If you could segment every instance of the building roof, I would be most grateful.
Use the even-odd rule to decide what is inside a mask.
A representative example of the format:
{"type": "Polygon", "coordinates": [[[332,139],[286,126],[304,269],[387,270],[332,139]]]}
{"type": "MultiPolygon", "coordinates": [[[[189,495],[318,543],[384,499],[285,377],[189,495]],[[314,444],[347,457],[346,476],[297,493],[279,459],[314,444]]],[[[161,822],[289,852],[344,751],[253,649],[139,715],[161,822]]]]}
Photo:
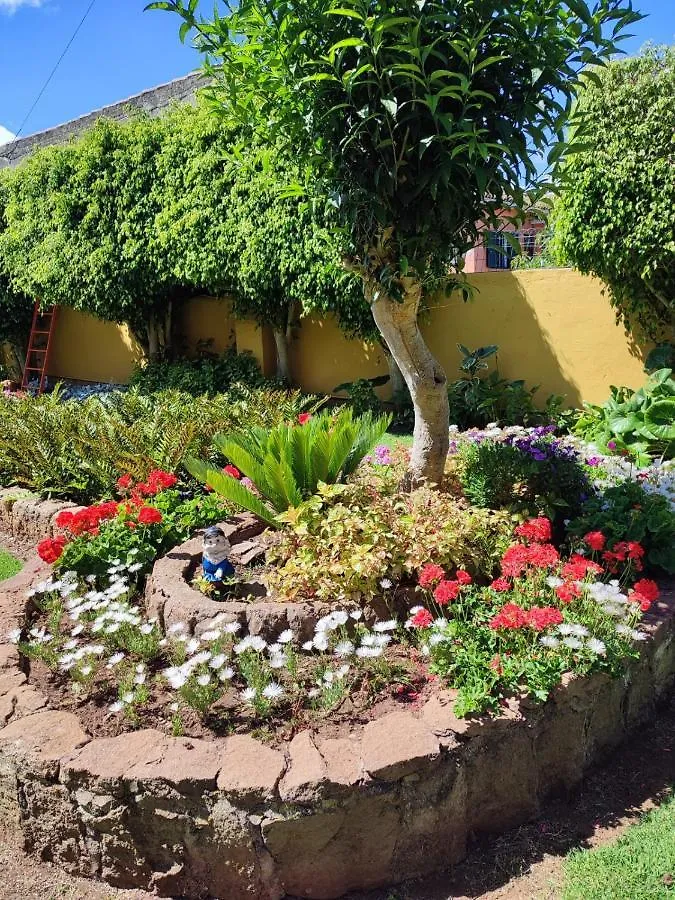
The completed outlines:
{"type": "Polygon", "coordinates": [[[205,84],[202,72],[194,72],[187,75],[147,90],[57,126],[18,139],[0,147],[0,168],[8,166],[14,167],[24,160],[37,148],[66,143],[89,128],[100,118],[107,118],[120,121],[128,118],[133,109],[142,110],[153,117],[160,114],[175,102],[189,102],[195,99],[197,89],[205,84]]]}

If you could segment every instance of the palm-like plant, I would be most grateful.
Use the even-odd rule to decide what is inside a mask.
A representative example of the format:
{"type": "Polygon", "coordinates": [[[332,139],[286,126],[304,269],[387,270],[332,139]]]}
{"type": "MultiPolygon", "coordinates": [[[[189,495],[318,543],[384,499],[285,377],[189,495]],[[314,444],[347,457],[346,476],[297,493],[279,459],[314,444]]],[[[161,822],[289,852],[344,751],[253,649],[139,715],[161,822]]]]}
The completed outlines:
{"type": "Polygon", "coordinates": [[[348,407],[336,415],[326,412],[311,418],[303,424],[282,424],[268,430],[258,427],[215,437],[214,445],[236,468],[254,483],[256,494],[238,480],[202,460],[190,458],[185,462],[189,472],[225,498],[257,515],[272,526],[277,526],[276,515],[299,505],[317,491],[320,483],[334,484],[346,480],[385,433],[390,423],[390,416],[374,417],[369,413],[356,417],[348,407]]]}

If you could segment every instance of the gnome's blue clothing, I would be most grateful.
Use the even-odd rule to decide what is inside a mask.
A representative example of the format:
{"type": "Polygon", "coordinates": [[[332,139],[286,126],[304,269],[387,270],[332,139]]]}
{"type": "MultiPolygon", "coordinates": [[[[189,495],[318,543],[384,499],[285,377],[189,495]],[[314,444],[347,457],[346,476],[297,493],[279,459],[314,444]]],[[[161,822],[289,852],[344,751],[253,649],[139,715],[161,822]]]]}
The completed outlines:
{"type": "Polygon", "coordinates": [[[202,563],[203,575],[206,580],[214,583],[230,577],[234,575],[235,571],[231,563],[225,559],[218,563],[212,563],[203,558],[202,563]]]}

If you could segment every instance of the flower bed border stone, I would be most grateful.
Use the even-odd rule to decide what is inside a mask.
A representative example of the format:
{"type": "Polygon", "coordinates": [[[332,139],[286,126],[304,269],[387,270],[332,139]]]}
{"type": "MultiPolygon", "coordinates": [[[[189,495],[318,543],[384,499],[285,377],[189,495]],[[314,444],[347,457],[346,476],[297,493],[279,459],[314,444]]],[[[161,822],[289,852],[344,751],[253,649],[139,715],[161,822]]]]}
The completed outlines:
{"type": "MultiPolygon", "coordinates": [[[[27,849],[73,873],[102,879],[115,886],[153,890],[165,896],[278,899],[288,893],[317,899],[338,897],[349,890],[388,885],[450,866],[462,859],[471,840],[480,833],[501,832],[535,816],[549,794],[577,786],[587,769],[649,718],[675,681],[675,592],[671,586],[643,620],[648,639],[622,679],[605,676],[567,677],[544,706],[514,702],[497,718],[458,720],[452,712],[452,691],[440,691],[420,709],[394,712],[354,730],[346,737],[325,739],[302,731],[281,751],[243,734],[209,741],[174,737],[149,729],[101,739],[90,738],[73,713],[48,708],[48,701],[30,686],[25,665],[12,645],[0,644],[0,702],[4,711],[0,731],[0,816],[23,835],[27,849]]],[[[34,559],[0,590],[0,636],[21,625],[28,608],[27,589],[49,569],[34,559]]]]}

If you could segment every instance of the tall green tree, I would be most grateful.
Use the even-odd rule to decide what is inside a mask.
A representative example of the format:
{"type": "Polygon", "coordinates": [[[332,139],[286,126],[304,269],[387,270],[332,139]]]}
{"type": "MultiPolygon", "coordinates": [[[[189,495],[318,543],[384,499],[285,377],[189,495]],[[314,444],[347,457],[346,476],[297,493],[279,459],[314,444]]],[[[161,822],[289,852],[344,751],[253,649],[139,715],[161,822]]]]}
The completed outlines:
{"type": "Polygon", "coordinates": [[[157,160],[164,140],[165,126],[163,120],[140,117],[125,124],[102,119],[78,140],[66,146],[51,147],[38,151],[3,179],[6,191],[5,228],[0,234],[0,264],[10,275],[14,288],[47,304],[68,305],[106,320],[127,324],[152,358],[158,358],[170,351],[173,317],[176,305],[192,293],[193,286],[176,279],[156,235],[155,221],[161,209],[162,193],[157,182],[157,160]]]}
{"type": "Polygon", "coordinates": [[[636,57],[614,61],[591,75],[579,97],[577,115],[585,133],[583,150],[571,159],[564,172],[563,190],[555,208],[555,244],[560,253],[582,272],[600,277],[608,286],[610,301],[629,330],[636,326],[651,337],[669,336],[672,341],[675,307],[675,47],[649,47],[636,57]]]}
{"type": "Polygon", "coordinates": [[[262,135],[283,139],[325,188],[346,225],[345,265],[358,276],[380,332],[404,375],[415,406],[415,430],[411,461],[411,481],[441,482],[448,445],[448,404],[446,375],[423,341],[417,322],[423,292],[445,282],[450,264],[478,240],[478,221],[496,226],[501,207],[525,210],[529,197],[537,200],[537,154],[553,141],[558,159],[565,154],[564,132],[584,66],[601,64],[616,48],[616,36],[637,17],[629,0],[402,0],[394,4],[380,0],[244,0],[218,3],[206,19],[198,17],[199,0],[160,0],[149,7],[177,12],[182,19],[181,38],[191,34],[216,82],[211,92],[223,114],[262,135]]]}
{"type": "MultiPolygon", "coordinates": [[[[0,257],[0,362],[3,356],[8,367],[15,377],[20,377],[25,363],[25,358],[33,305],[29,297],[13,287],[10,274],[3,266],[0,257]]],[[[6,202],[4,177],[0,171],[0,233],[6,228],[4,211],[6,202]]]]}
{"type": "Polygon", "coordinates": [[[167,120],[167,132],[157,172],[163,185],[162,209],[157,220],[157,238],[169,257],[176,278],[203,286],[213,294],[230,294],[235,315],[253,319],[274,329],[279,377],[289,380],[289,342],[295,326],[304,314],[333,312],[347,330],[371,335],[373,328],[371,313],[361,294],[342,268],[331,228],[337,225],[335,213],[331,217],[324,205],[307,203],[296,194],[282,192],[303,175],[296,161],[281,147],[241,141],[238,129],[213,116],[210,110],[200,105],[176,108],[167,120]]]}

